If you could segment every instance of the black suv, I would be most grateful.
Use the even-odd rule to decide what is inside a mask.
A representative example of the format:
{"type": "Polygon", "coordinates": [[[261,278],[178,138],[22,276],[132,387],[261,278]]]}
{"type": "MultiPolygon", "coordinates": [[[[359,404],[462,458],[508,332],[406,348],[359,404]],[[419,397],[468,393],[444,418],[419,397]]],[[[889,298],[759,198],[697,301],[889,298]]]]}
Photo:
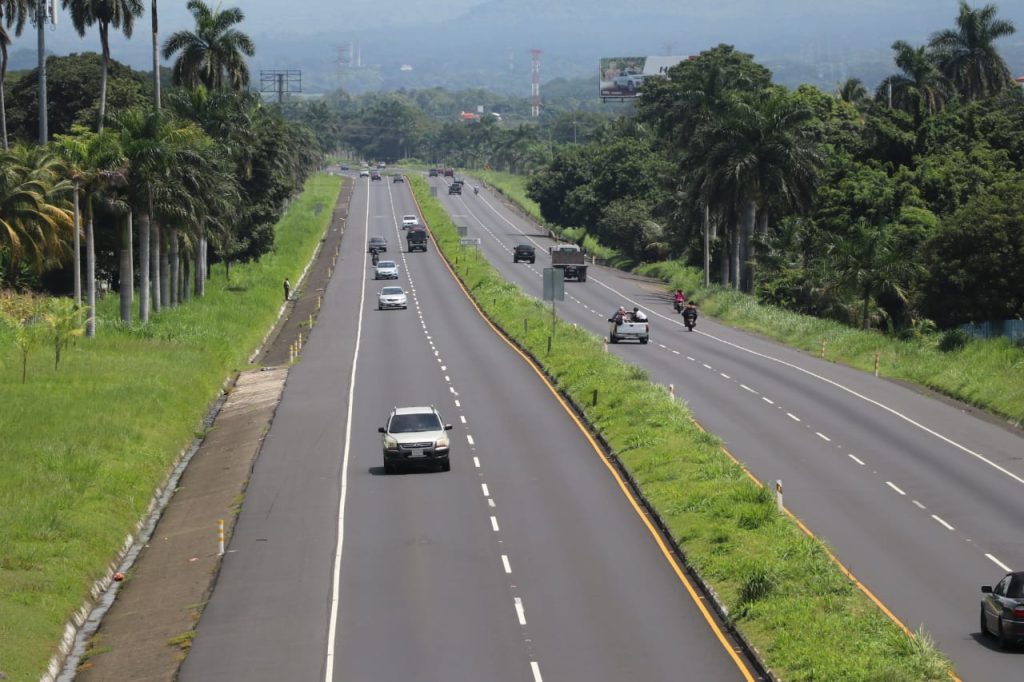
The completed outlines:
{"type": "Polygon", "coordinates": [[[535,263],[535,249],[533,245],[529,244],[517,244],[514,249],[513,256],[513,262],[517,263],[521,261],[527,261],[532,264],[535,263]]]}
{"type": "Polygon", "coordinates": [[[462,183],[459,181],[454,181],[449,187],[448,191],[449,195],[461,195],[462,191],[462,183]]]}
{"type": "Polygon", "coordinates": [[[375,250],[379,253],[387,252],[387,242],[385,238],[381,236],[372,236],[368,241],[368,253],[369,253],[375,250]]]}

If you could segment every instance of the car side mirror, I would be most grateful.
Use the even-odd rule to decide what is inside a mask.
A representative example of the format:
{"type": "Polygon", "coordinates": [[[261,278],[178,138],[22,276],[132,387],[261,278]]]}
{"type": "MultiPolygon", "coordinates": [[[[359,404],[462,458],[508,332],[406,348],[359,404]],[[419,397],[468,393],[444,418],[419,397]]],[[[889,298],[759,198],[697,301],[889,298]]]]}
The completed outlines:
{"type": "Polygon", "coordinates": [[[444,426],[444,430],[449,431],[447,430],[452,430],[452,428],[453,428],[451,424],[445,424],[444,426]]]}
{"type": "Polygon", "coordinates": [[[378,432],[384,434],[386,431],[385,427],[378,427],[378,432]]]}
{"type": "Polygon", "coordinates": [[[984,593],[988,594],[992,593],[993,589],[992,586],[986,585],[981,587],[981,592],[984,593]]]}

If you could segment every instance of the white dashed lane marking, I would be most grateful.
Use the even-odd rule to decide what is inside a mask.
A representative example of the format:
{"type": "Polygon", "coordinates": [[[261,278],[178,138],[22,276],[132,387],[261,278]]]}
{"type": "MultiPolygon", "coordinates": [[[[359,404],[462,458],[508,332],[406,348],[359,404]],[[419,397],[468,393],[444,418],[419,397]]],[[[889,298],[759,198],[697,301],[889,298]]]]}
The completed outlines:
{"type": "Polygon", "coordinates": [[[865,463],[860,459],[856,456],[852,454],[848,454],[848,455],[851,459],[857,463],[862,466],[865,466],[865,463]]]}
{"type": "Polygon", "coordinates": [[[827,442],[831,442],[831,439],[827,436],[826,435],[821,433],[822,432],[816,432],[817,437],[818,436],[827,442]]]}
{"type": "Polygon", "coordinates": [[[985,556],[994,563],[1005,571],[1010,573],[1012,569],[997,558],[991,554],[987,553],[986,552],[985,556]]]}
{"type": "Polygon", "coordinates": [[[799,422],[802,420],[801,419],[789,412],[787,412],[786,415],[795,421],[799,422]]]}
{"type": "Polygon", "coordinates": [[[741,388],[757,396],[758,392],[744,384],[740,384],[741,388]]]}
{"type": "Polygon", "coordinates": [[[488,487],[486,483],[482,483],[481,486],[482,492],[485,497],[490,497],[488,487]]]}
{"type": "Polygon", "coordinates": [[[499,527],[498,522],[495,516],[490,516],[490,517],[492,528],[494,532],[499,532],[499,527]]]}
{"type": "Polygon", "coordinates": [[[947,522],[940,517],[932,513],[931,517],[952,532],[955,528],[947,522]]]}
{"type": "Polygon", "coordinates": [[[531,667],[533,674],[534,678],[534,682],[543,682],[540,671],[538,662],[531,662],[531,667]]]}
{"type": "Polygon", "coordinates": [[[469,444],[471,446],[475,444],[473,437],[469,434],[467,434],[467,440],[469,444]]]}
{"type": "Polygon", "coordinates": [[[474,464],[475,468],[480,468],[481,465],[478,457],[474,456],[473,459],[474,464]]]}
{"type": "Polygon", "coordinates": [[[904,496],[907,494],[903,490],[890,481],[886,481],[886,485],[888,486],[902,496],[904,496]]]}
{"type": "Polygon", "coordinates": [[[912,503],[919,508],[923,510],[927,509],[927,507],[918,501],[916,500],[912,500],[912,503]]]}
{"type": "Polygon", "coordinates": [[[774,401],[766,397],[762,397],[762,400],[769,404],[774,405],[774,401]]]}
{"type": "Polygon", "coordinates": [[[508,556],[503,554],[501,557],[503,566],[506,574],[511,574],[511,569],[510,562],[508,556]]]}
{"type": "Polygon", "coordinates": [[[522,598],[516,597],[514,601],[515,603],[515,608],[517,615],[518,622],[522,626],[526,625],[525,613],[522,601],[522,598]]]}

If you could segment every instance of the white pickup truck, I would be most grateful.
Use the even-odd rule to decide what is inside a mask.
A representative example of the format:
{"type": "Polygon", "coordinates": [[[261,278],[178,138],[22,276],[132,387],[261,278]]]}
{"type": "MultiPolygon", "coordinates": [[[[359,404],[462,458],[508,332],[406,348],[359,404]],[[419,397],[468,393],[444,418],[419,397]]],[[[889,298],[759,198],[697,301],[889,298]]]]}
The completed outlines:
{"type": "Polygon", "coordinates": [[[647,344],[649,340],[649,322],[645,321],[635,322],[628,321],[616,322],[616,318],[612,318],[608,320],[610,324],[609,342],[615,344],[622,340],[635,340],[642,344],[647,344]]]}

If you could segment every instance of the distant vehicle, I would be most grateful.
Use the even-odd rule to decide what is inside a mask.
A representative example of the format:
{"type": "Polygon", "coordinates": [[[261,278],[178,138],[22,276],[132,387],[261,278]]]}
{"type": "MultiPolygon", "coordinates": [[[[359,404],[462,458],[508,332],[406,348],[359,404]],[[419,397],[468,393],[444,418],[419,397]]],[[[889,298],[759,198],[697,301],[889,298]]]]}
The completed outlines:
{"type": "Polygon", "coordinates": [[[428,249],[428,238],[427,231],[421,226],[417,225],[410,228],[407,234],[407,248],[408,252],[421,251],[426,252],[428,249]]]}
{"type": "Polygon", "coordinates": [[[405,179],[403,175],[399,174],[395,174],[393,177],[393,183],[404,183],[405,179]]]}
{"type": "Polygon", "coordinates": [[[585,255],[580,247],[575,244],[558,244],[549,248],[552,261],[552,267],[562,269],[565,280],[576,280],[580,282],[585,282],[587,278],[587,266],[585,262],[585,255]]]}
{"type": "Polygon", "coordinates": [[[369,177],[371,172],[367,169],[361,169],[359,173],[360,178],[361,177],[369,177]]]}
{"type": "Polygon", "coordinates": [[[513,252],[513,262],[517,263],[521,261],[527,261],[532,264],[535,263],[535,249],[533,245],[524,243],[515,245],[513,252]]]}
{"type": "Polygon", "coordinates": [[[403,288],[399,286],[388,286],[382,288],[378,294],[378,310],[393,309],[407,309],[407,296],[403,288]]]}
{"type": "Polygon", "coordinates": [[[438,177],[439,175],[439,171],[435,168],[431,168],[428,172],[428,176],[431,177],[438,177]]]}
{"type": "Polygon", "coordinates": [[[446,177],[454,177],[454,169],[450,168],[445,168],[443,172],[443,176],[446,177]]]}
{"type": "Polygon", "coordinates": [[[380,260],[375,268],[374,278],[375,280],[384,279],[398,279],[399,276],[397,264],[393,261],[389,260],[380,260]]]}
{"type": "Polygon", "coordinates": [[[1024,641],[1024,571],[1007,573],[995,586],[982,586],[983,597],[981,601],[980,628],[982,635],[992,635],[997,638],[1001,649],[1005,649],[1014,643],[1024,641]]]}
{"type": "Polygon", "coordinates": [[[419,224],[418,217],[412,214],[408,214],[402,216],[402,228],[409,228],[419,224]]]}
{"type": "Polygon", "coordinates": [[[382,179],[381,174],[377,171],[375,170],[370,172],[370,177],[371,181],[378,181],[382,179]]]}
{"type": "Polygon", "coordinates": [[[377,164],[377,168],[380,169],[385,169],[386,167],[386,163],[384,162],[380,162],[377,164]]]}
{"type": "Polygon", "coordinates": [[[382,253],[387,251],[387,239],[381,236],[374,236],[369,238],[368,243],[368,253],[374,250],[382,253]]]}
{"type": "Polygon", "coordinates": [[[448,192],[449,195],[461,195],[462,191],[462,184],[457,182],[453,182],[449,187],[448,192]]]}
{"type": "Polygon", "coordinates": [[[346,171],[350,170],[349,166],[344,164],[340,166],[340,170],[345,171],[346,171]]]}
{"type": "Polygon", "coordinates": [[[453,426],[444,423],[436,409],[431,406],[419,406],[415,407],[396,407],[392,409],[385,426],[377,428],[382,435],[384,473],[395,474],[401,466],[436,465],[441,471],[450,471],[450,441],[447,431],[451,430],[453,426]]]}

